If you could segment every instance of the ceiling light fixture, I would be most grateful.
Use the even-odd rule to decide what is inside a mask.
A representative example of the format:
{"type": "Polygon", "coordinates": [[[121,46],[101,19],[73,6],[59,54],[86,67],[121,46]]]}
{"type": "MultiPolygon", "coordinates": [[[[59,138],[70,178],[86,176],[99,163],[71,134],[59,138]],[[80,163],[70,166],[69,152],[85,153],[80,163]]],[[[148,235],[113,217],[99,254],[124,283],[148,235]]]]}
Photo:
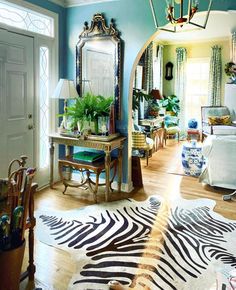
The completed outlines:
{"type": "Polygon", "coordinates": [[[154,7],[153,2],[153,0],[149,0],[149,2],[151,9],[154,22],[156,29],[164,30],[166,31],[173,32],[177,32],[182,30],[177,30],[177,26],[182,28],[185,24],[190,24],[198,27],[199,28],[205,29],[206,27],[210,12],[211,7],[213,0],[209,0],[208,10],[207,11],[205,21],[203,25],[196,23],[191,21],[194,16],[198,10],[199,6],[199,1],[201,0],[166,0],[167,6],[167,10],[166,8],[167,13],[166,17],[170,24],[173,25],[173,29],[169,29],[164,27],[159,27],[154,7]],[[186,6],[186,2],[188,2],[188,9],[186,9],[186,13],[184,7],[186,6]],[[176,11],[179,12],[177,18],[176,15],[176,11]]]}

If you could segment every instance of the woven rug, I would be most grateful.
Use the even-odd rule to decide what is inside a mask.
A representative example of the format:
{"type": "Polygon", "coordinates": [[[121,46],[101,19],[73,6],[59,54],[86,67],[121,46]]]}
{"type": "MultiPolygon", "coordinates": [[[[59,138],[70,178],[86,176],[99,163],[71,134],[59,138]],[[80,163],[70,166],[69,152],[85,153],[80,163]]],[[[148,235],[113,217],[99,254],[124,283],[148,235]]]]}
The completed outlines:
{"type": "Polygon", "coordinates": [[[107,283],[112,280],[118,281],[126,287],[123,289],[148,289],[152,290],[159,289],[165,290],[174,289],[198,290],[229,289],[228,274],[231,270],[236,268],[236,221],[226,219],[214,212],[215,201],[207,199],[187,200],[181,199],[174,201],[172,205],[164,201],[158,196],[152,196],[146,200],[141,202],[131,199],[89,206],[80,209],[63,212],[37,212],[37,220],[36,233],[39,240],[47,244],[70,252],[72,256],[76,261],[78,271],[72,278],[68,289],[108,289],[107,283]],[[215,285],[218,279],[218,286],[215,285]]]}

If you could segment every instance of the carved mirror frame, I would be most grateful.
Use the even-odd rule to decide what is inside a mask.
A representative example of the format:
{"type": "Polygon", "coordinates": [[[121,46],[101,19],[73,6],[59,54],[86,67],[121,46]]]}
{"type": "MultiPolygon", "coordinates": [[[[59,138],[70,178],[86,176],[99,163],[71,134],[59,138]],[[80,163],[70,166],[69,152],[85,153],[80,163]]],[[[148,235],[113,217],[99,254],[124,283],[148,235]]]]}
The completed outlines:
{"type": "Polygon", "coordinates": [[[111,40],[115,47],[114,64],[114,100],[116,117],[119,121],[121,113],[120,114],[121,108],[121,40],[119,37],[119,33],[114,26],[114,21],[112,18],[109,25],[107,27],[104,17],[101,13],[94,14],[90,27],[89,28],[88,23],[89,22],[85,22],[83,32],[79,36],[79,40],[76,46],[76,84],[78,93],[81,97],[82,87],[83,87],[82,74],[83,58],[82,51],[83,53],[83,48],[87,42],[93,40],[98,41],[111,40]]]}

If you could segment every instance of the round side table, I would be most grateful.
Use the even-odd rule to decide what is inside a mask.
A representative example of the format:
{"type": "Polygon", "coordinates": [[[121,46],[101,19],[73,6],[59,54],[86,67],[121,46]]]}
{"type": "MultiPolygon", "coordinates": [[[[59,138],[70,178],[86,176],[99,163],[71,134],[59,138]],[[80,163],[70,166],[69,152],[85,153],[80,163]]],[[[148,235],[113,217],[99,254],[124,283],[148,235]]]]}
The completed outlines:
{"type": "Polygon", "coordinates": [[[182,153],[182,163],[185,174],[188,175],[192,176],[197,177],[201,174],[203,165],[204,163],[204,159],[202,153],[202,149],[201,145],[196,144],[196,142],[192,141],[194,142],[189,142],[184,144],[183,146],[182,153]]]}

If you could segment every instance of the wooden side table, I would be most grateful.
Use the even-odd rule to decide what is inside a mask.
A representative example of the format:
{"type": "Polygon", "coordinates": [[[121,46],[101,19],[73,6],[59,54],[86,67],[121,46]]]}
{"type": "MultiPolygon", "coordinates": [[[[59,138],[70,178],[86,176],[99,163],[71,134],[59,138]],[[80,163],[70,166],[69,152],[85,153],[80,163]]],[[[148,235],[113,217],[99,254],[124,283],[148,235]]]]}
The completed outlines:
{"type": "Polygon", "coordinates": [[[196,129],[188,129],[187,132],[187,140],[191,140],[193,139],[199,141],[201,140],[201,134],[200,130],[196,129]]]}
{"type": "MultiPolygon", "coordinates": [[[[105,168],[106,183],[105,188],[105,200],[109,202],[110,182],[110,172],[111,156],[111,152],[116,149],[118,150],[118,166],[117,164],[118,171],[117,175],[118,175],[117,179],[118,183],[118,191],[121,192],[122,172],[122,159],[123,159],[122,155],[123,147],[126,137],[120,136],[113,138],[115,139],[107,140],[105,139],[109,137],[101,138],[96,139],[96,137],[92,139],[85,139],[73,137],[63,136],[57,133],[53,133],[49,135],[50,149],[50,187],[53,188],[54,156],[54,144],[61,144],[66,145],[66,152],[70,152],[70,147],[74,146],[99,150],[103,151],[105,154],[105,162],[104,160],[105,168]]],[[[69,153],[65,154],[69,156],[69,153]]]]}
{"type": "Polygon", "coordinates": [[[154,137],[155,145],[155,150],[156,152],[159,148],[163,148],[164,147],[164,143],[165,129],[161,127],[161,128],[154,129],[152,133],[153,137],[154,137]]]}
{"type": "MultiPolygon", "coordinates": [[[[94,198],[95,203],[97,203],[97,194],[98,186],[103,186],[107,184],[105,183],[99,183],[99,177],[102,172],[105,172],[105,164],[104,159],[99,161],[93,162],[79,161],[74,159],[70,156],[69,156],[64,159],[61,159],[57,162],[59,162],[59,172],[61,180],[63,183],[65,187],[63,194],[66,192],[67,187],[80,187],[86,184],[88,184],[92,192],[93,192],[94,198]],[[70,179],[69,180],[64,177],[63,172],[63,167],[69,167],[70,169],[74,169],[79,171],[82,173],[86,172],[86,178],[81,180],[81,182],[70,179]],[[90,177],[90,173],[94,173],[96,177],[96,181],[94,182],[90,177]],[[94,185],[94,188],[91,186],[94,185]]],[[[110,168],[114,168],[113,175],[110,181],[109,182],[110,190],[113,191],[111,185],[113,181],[116,174],[117,168],[117,158],[111,158],[110,168]]]]}

